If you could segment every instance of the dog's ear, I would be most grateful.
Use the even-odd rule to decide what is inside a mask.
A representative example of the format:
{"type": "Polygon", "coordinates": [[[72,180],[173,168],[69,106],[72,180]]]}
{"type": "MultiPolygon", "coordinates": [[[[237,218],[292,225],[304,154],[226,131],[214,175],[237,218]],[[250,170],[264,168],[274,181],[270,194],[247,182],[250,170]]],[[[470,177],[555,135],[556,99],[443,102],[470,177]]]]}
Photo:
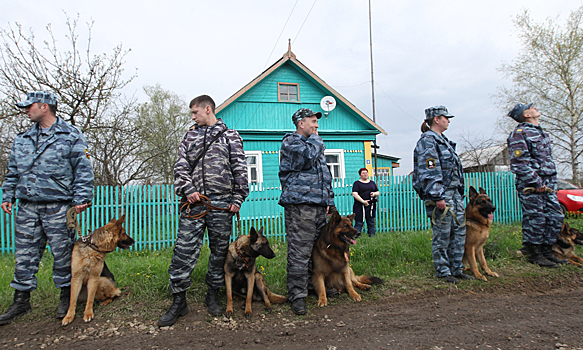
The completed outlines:
{"type": "Polygon", "coordinates": [[[475,199],[478,195],[478,194],[474,187],[472,186],[470,186],[469,191],[469,197],[471,201],[475,199]]]}
{"type": "Polygon", "coordinates": [[[251,227],[250,232],[250,240],[251,244],[255,243],[256,242],[258,238],[258,234],[254,227],[251,227]]]}
{"type": "Polygon", "coordinates": [[[338,211],[336,209],[332,214],[330,219],[330,223],[333,224],[334,224],[338,223],[341,219],[341,217],[338,211]]]}
{"type": "Polygon", "coordinates": [[[486,194],[486,191],[482,188],[480,186],[479,191],[479,193],[482,194],[486,194]]]}
{"type": "Polygon", "coordinates": [[[263,235],[263,231],[264,227],[262,226],[258,232],[257,231],[258,236],[262,236],[263,235]]]}
{"type": "Polygon", "coordinates": [[[117,220],[116,224],[120,226],[122,225],[125,220],[126,217],[124,213],[121,218],[117,220]]]}
{"type": "Polygon", "coordinates": [[[351,225],[353,223],[355,216],[355,214],[352,214],[346,217],[350,220],[351,225]]]}

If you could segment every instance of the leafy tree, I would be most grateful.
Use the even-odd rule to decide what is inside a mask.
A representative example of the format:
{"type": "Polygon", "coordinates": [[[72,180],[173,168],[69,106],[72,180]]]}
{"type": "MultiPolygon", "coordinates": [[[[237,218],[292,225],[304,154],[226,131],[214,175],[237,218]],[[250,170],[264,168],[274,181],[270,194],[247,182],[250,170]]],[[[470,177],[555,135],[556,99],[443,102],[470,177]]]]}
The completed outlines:
{"type": "Polygon", "coordinates": [[[140,105],[138,122],[139,126],[139,136],[143,143],[144,148],[140,151],[141,159],[148,161],[152,172],[151,182],[169,184],[173,183],[173,169],[177,156],[177,150],[184,135],[192,122],[186,102],[173,92],[166,90],[158,85],[143,87],[149,101],[140,105]]]}
{"type": "MultiPolygon", "coordinates": [[[[553,138],[555,159],[560,163],[569,166],[574,181],[580,182],[580,159],[583,151],[583,72],[583,6],[571,12],[565,23],[560,23],[558,19],[548,19],[538,22],[532,19],[528,11],[516,16],[514,22],[519,32],[522,48],[518,57],[511,64],[503,64],[498,70],[513,81],[512,87],[499,87],[496,97],[500,107],[508,111],[518,102],[533,102],[542,114],[541,125],[553,138]]],[[[508,125],[506,120],[501,123],[508,125]]]]}
{"type": "Polygon", "coordinates": [[[19,22],[7,28],[0,28],[0,37],[2,41],[0,48],[0,101],[3,105],[3,118],[19,116],[25,125],[28,119],[22,117],[21,111],[15,106],[16,102],[22,100],[27,92],[37,90],[48,90],[56,94],[59,102],[59,115],[82,130],[87,130],[92,122],[105,115],[109,106],[120,97],[120,90],[133,80],[136,75],[123,79],[123,70],[124,59],[128,51],[123,49],[121,44],[115,47],[110,54],[95,54],[91,52],[91,33],[93,22],[87,24],[88,29],[87,42],[82,44],[77,33],[78,19],[66,18],[67,33],[65,42],[58,40],[53,33],[51,23],[45,27],[49,38],[40,45],[36,43],[34,32],[25,33],[19,22]],[[60,42],[66,43],[62,48],[60,42]]]}

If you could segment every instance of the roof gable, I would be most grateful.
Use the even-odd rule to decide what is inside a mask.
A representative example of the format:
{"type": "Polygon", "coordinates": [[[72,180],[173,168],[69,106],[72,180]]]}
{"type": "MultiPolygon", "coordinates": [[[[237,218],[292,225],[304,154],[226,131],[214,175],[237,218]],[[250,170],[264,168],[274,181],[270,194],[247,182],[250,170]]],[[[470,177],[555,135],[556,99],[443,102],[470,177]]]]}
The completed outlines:
{"type": "Polygon", "coordinates": [[[217,115],[225,120],[229,126],[238,130],[253,129],[292,130],[291,116],[298,108],[309,108],[315,111],[321,111],[320,102],[321,98],[327,95],[333,96],[337,102],[337,106],[328,117],[322,117],[319,124],[322,131],[348,131],[378,134],[386,132],[352,104],[295,58],[294,54],[289,49],[283,57],[220,105],[217,109],[217,115]],[[299,83],[299,102],[278,102],[278,83],[299,83]]]}

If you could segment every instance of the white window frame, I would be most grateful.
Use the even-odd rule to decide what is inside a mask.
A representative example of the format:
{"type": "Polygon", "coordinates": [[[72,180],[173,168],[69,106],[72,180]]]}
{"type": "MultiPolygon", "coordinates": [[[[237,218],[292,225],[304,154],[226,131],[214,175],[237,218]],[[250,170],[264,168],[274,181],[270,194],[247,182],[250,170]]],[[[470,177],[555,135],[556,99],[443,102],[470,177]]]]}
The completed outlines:
{"type": "MultiPolygon", "coordinates": [[[[261,183],[263,182],[263,178],[262,157],[262,151],[244,151],[245,155],[245,157],[252,156],[256,157],[256,162],[255,166],[257,170],[257,183],[261,183]]],[[[249,165],[247,165],[248,183],[252,183],[251,178],[251,169],[249,165]]]]}
{"type": "Polygon", "coordinates": [[[338,155],[339,165],[339,171],[340,173],[338,177],[334,177],[332,173],[333,178],[337,178],[344,179],[345,177],[345,169],[344,154],[344,150],[342,149],[327,149],[324,151],[324,155],[338,155]]]}

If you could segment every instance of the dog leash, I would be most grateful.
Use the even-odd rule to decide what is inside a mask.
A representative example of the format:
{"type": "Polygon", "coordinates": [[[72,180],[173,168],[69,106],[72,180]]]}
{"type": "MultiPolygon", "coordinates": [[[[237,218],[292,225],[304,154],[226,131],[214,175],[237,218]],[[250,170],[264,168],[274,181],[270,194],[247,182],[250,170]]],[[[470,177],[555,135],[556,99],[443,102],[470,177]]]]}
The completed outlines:
{"type": "MultiPolygon", "coordinates": [[[[537,192],[537,188],[533,187],[527,187],[522,190],[523,195],[524,194],[529,194],[537,192]]],[[[558,191],[547,187],[545,191],[545,192],[550,193],[557,193],[558,191]]]]}
{"type": "MultiPolygon", "coordinates": [[[[451,206],[450,205],[446,205],[446,207],[444,211],[440,218],[439,223],[436,223],[435,218],[436,210],[433,210],[432,216],[431,219],[432,224],[435,225],[441,224],[443,220],[448,212],[451,212],[455,222],[458,226],[462,226],[466,225],[466,219],[461,225],[455,214],[451,206]]],[[[436,207],[437,206],[435,201],[424,201],[424,205],[431,207],[436,207]]]]}
{"type": "MultiPolygon", "coordinates": [[[[205,206],[206,210],[199,214],[193,215],[189,215],[191,209],[190,208],[191,203],[186,202],[181,206],[180,211],[182,216],[188,218],[195,219],[199,219],[205,216],[211,210],[221,210],[228,211],[230,208],[223,208],[212,205],[211,201],[208,197],[199,194],[200,201],[193,203],[196,206],[205,206]],[[186,206],[185,214],[182,214],[183,210],[186,206]]],[[[240,221],[240,215],[237,211],[237,220],[240,221]]]]}
{"type": "MultiPolygon", "coordinates": [[[[76,229],[77,233],[79,237],[83,237],[80,228],[77,218],[75,205],[67,211],[66,217],[67,221],[67,225],[69,229],[76,229]]],[[[92,202],[87,203],[87,208],[91,207],[92,206],[92,202]]]]}

